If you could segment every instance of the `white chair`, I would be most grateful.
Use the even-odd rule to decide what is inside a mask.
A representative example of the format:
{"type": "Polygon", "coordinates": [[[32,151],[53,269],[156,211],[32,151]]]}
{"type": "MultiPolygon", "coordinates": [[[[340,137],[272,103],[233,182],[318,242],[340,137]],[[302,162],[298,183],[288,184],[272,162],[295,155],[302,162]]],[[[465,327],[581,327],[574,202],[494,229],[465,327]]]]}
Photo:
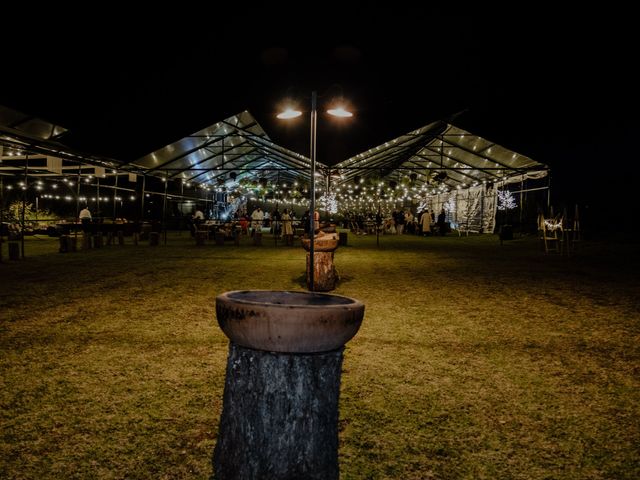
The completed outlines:
{"type": "Polygon", "coordinates": [[[545,253],[555,252],[558,253],[562,253],[563,229],[563,217],[557,218],[543,218],[541,227],[543,238],[545,253]]]}

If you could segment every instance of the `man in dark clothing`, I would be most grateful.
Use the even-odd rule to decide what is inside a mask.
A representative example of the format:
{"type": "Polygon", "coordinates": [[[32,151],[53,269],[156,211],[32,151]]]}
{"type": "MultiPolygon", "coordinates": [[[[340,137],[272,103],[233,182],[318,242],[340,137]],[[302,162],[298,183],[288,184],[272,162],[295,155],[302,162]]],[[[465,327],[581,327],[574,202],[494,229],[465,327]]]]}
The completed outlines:
{"type": "Polygon", "coordinates": [[[438,216],[437,221],[439,232],[441,236],[444,236],[446,232],[446,223],[445,221],[446,217],[445,210],[443,208],[438,216]]]}

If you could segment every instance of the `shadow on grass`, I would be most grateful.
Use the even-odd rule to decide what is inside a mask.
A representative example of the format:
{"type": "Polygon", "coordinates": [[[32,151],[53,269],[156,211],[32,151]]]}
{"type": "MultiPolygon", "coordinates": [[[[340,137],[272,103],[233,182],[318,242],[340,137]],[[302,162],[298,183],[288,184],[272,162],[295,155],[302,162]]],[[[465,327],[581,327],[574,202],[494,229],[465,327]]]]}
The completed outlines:
{"type": "MultiPolygon", "coordinates": [[[[338,270],[338,281],[336,284],[336,289],[341,286],[349,283],[354,280],[354,275],[342,275],[338,270]]],[[[303,275],[296,276],[292,278],[292,282],[297,284],[303,289],[307,290],[306,278],[306,274],[301,274],[303,275]]],[[[325,293],[331,293],[330,291],[325,293]]]]}
{"type": "Polygon", "coordinates": [[[306,273],[301,274],[301,275],[293,277],[291,280],[295,283],[301,288],[306,290],[307,289],[306,280],[306,273]]]}

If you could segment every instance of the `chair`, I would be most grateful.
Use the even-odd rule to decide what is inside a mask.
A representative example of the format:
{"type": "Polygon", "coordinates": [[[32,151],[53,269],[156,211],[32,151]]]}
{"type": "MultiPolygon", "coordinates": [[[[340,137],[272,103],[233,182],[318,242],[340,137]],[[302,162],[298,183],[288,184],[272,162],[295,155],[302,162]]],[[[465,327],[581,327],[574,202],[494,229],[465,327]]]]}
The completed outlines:
{"type": "Polygon", "coordinates": [[[572,245],[575,249],[576,243],[581,241],[581,234],[579,214],[578,205],[575,205],[575,210],[573,222],[573,230],[571,238],[572,245]]]}
{"type": "Polygon", "coordinates": [[[542,232],[542,237],[545,249],[545,253],[555,252],[558,253],[562,253],[562,245],[564,233],[563,230],[563,217],[561,216],[558,218],[542,218],[542,222],[539,226],[542,232]]]}

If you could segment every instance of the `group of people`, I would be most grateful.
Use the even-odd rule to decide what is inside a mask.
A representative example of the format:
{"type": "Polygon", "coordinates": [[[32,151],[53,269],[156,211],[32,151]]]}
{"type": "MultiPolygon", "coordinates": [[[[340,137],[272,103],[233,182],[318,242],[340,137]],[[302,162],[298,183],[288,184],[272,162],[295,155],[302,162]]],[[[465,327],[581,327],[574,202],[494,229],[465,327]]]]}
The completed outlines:
{"type": "Polygon", "coordinates": [[[262,211],[261,207],[257,207],[251,214],[251,227],[252,233],[261,230],[263,226],[270,227],[270,229],[276,236],[281,234],[284,236],[293,235],[293,220],[295,220],[295,213],[285,208],[281,214],[277,206],[272,213],[262,211]]]}
{"type": "Polygon", "coordinates": [[[200,208],[196,207],[191,216],[191,220],[189,223],[189,228],[191,232],[191,236],[195,238],[196,232],[199,228],[199,226],[205,222],[205,218],[204,214],[200,208]]]}
{"type": "Polygon", "coordinates": [[[401,209],[394,209],[389,215],[385,216],[381,213],[365,215],[358,213],[347,213],[345,220],[345,226],[356,231],[365,231],[368,233],[374,233],[377,227],[381,232],[400,235],[406,233],[426,236],[437,233],[444,236],[448,230],[448,224],[446,221],[446,213],[443,208],[437,218],[432,210],[426,209],[418,215],[414,215],[410,210],[406,212],[401,209]]]}
{"type": "MultiPolygon", "coordinates": [[[[436,218],[435,213],[426,208],[419,216],[414,216],[411,211],[393,210],[390,216],[385,218],[379,213],[368,221],[377,225],[382,228],[384,232],[400,235],[404,233],[428,235],[436,233],[444,236],[447,232],[446,212],[443,208],[436,218]]],[[[263,211],[258,205],[249,216],[245,211],[236,211],[233,217],[240,225],[242,233],[247,234],[259,231],[264,227],[269,227],[275,235],[292,236],[294,232],[293,225],[295,218],[295,213],[286,208],[281,213],[277,206],[272,213],[263,211]]],[[[191,216],[190,229],[193,237],[201,224],[205,222],[205,216],[202,210],[196,206],[191,216]]],[[[84,226],[92,223],[92,216],[88,207],[84,207],[79,213],[79,220],[84,226]]],[[[361,215],[350,213],[345,218],[352,228],[355,224],[359,229],[359,223],[365,223],[365,218],[361,215]]],[[[310,220],[310,210],[305,210],[300,223],[306,234],[309,234],[310,220]]],[[[314,210],[314,230],[318,232],[320,216],[319,210],[314,210]]]]}
{"type": "MultiPolygon", "coordinates": [[[[78,219],[82,226],[83,231],[89,231],[89,224],[95,223],[92,215],[90,210],[88,206],[84,206],[78,213],[78,219]]],[[[126,218],[122,217],[113,217],[113,223],[118,224],[124,224],[129,222],[126,218]]],[[[97,223],[101,223],[105,220],[102,218],[96,219],[97,223]]],[[[109,220],[106,221],[109,222],[109,220]]]]}
{"type": "Polygon", "coordinates": [[[435,213],[426,209],[421,215],[419,223],[420,225],[422,235],[426,236],[436,232],[443,236],[447,233],[448,227],[446,220],[446,213],[443,208],[439,214],[436,221],[435,213]]]}

